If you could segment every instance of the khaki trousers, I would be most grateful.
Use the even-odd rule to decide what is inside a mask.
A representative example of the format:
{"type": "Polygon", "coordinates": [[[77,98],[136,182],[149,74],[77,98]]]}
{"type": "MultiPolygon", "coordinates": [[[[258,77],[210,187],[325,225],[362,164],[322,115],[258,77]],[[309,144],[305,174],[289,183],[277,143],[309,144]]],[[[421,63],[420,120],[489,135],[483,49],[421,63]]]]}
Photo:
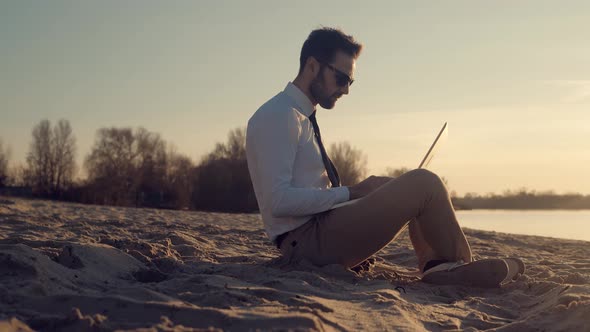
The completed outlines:
{"type": "Polygon", "coordinates": [[[289,233],[282,243],[280,249],[283,256],[292,262],[305,259],[316,265],[339,264],[349,267],[354,267],[387,245],[409,224],[411,240],[417,255],[420,270],[428,260],[439,259],[450,261],[462,260],[466,262],[472,261],[471,249],[457,221],[448,192],[440,177],[426,169],[416,169],[389,181],[355,203],[317,214],[310,221],[289,233]]]}

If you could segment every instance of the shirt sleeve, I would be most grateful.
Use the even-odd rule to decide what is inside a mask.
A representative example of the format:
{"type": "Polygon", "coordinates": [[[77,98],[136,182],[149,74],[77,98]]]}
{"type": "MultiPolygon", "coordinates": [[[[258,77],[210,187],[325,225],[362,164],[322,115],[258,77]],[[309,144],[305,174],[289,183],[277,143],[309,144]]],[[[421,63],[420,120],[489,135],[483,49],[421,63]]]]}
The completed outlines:
{"type": "Polygon", "coordinates": [[[248,128],[247,137],[248,147],[255,156],[258,177],[264,197],[262,201],[266,204],[270,204],[273,217],[296,217],[310,215],[328,210],[335,204],[349,200],[349,192],[347,187],[337,187],[324,189],[318,188],[300,188],[292,186],[292,174],[302,128],[295,109],[288,112],[273,112],[265,126],[255,126],[248,128]]]}

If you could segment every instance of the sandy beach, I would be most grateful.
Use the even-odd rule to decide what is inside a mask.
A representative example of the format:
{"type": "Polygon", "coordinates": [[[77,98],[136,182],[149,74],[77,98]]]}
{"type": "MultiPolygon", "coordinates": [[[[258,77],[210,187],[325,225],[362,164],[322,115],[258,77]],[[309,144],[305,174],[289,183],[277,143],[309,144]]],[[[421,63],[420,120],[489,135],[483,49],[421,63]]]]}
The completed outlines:
{"type": "Polygon", "coordinates": [[[201,331],[290,330],[307,331],[419,331],[423,330],[568,331],[590,331],[590,242],[469,230],[465,231],[477,258],[519,256],[527,263],[527,273],[515,282],[498,289],[430,285],[418,281],[414,274],[416,263],[408,236],[404,234],[376,256],[376,264],[367,271],[356,273],[336,265],[319,268],[304,263],[296,266],[284,264],[265,234],[259,214],[232,214],[108,207],[0,197],[0,331],[201,331]]]}

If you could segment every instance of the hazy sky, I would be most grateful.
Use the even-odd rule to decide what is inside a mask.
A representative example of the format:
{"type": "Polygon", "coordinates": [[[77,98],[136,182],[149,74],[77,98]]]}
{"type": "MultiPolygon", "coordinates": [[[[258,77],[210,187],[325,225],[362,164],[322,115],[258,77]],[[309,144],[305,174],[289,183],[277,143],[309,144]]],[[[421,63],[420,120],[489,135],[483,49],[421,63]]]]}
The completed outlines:
{"type": "Polygon", "coordinates": [[[300,47],[311,30],[322,26],[340,27],[366,46],[357,63],[356,80],[348,96],[341,98],[333,110],[319,110],[318,118],[326,144],[345,140],[366,153],[371,174],[380,174],[388,167],[416,167],[444,121],[449,121],[449,137],[431,163],[432,169],[449,180],[450,187],[459,193],[474,192],[482,193],[522,188],[590,193],[590,51],[590,2],[586,1],[234,1],[0,1],[0,138],[12,149],[12,164],[24,161],[30,141],[32,127],[45,117],[54,123],[62,117],[71,121],[78,143],[78,158],[81,162],[92,146],[97,128],[115,126],[142,126],[157,133],[196,161],[226,137],[231,128],[244,127],[253,112],[297,75],[300,47]]]}

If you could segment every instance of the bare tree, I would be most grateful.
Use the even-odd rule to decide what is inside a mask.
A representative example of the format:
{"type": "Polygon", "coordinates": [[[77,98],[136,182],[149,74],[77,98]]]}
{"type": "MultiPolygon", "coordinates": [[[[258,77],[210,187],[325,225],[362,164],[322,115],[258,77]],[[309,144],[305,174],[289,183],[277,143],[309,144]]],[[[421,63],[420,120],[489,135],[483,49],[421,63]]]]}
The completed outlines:
{"type": "Polygon", "coordinates": [[[53,142],[52,140],[53,152],[53,191],[60,196],[71,184],[75,175],[76,169],[75,157],[76,149],[76,143],[69,121],[65,120],[60,120],[53,130],[53,142]]]}
{"type": "Polygon", "coordinates": [[[227,144],[217,143],[213,152],[203,158],[201,162],[195,169],[195,184],[192,201],[194,207],[198,209],[234,212],[253,212],[258,208],[248,170],[245,149],[245,128],[237,128],[229,132],[227,144]]]}
{"type": "Polygon", "coordinates": [[[26,181],[30,183],[38,194],[45,195],[61,195],[66,187],[71,184],[76,171],[75,158],[76,145],[70,124],[67,120],[60,120],[56,126],[52,130],[50,120],[42,120],[32,131],[32,140],[27,158],[26,181]]]}
{"type": "Polygon", "coordinates": [[[5,150],[3,144],[2,140],[0,140],[0,187],[3,187],[7,185],[9,181],[8,164],[9,158],[9,154],[8,150],[5,150]]]}
{"type": "Polygon", "coordinates": [[[191,194],[193,190],[194,180],[193,178],[194,174],[194,165],[190,158],[179,154],[171,148],[168,153],[168,165],[166,173],[166,180],[168,192],[170,193],[170,199],[173,203],[175,207],[180,209],[189,208],[191,205],[191,194]]]}
{"type": "Polygon", "coordinates": [[[389,167],[386,169],[385,176],[396,178],[409,171],[410,169],[406,167],[396,168],[398,169],[391,168],[389,167]]]}
{"type": "Polygon", "coordinates": [[[85,161],[85,166],[89,175],[88,180],[92,197],[90,200],[99,203],[122,205],[151,206],[155,207],[172,204],[170,200],[170,186],[167,182],[169,158],[166,148],[166,142],[156,133],[140,128],[134,131],[130,128],[103,128],[98,131],[94,146],[85,161]]]}
{"type": "Polygon", "coordinates": [[[349,142],[341,142],[337,144],[335,143],[330,145],[329,154],[330,158],[336,167],[338,171],[342,185],[353,185],[361,181],[365,178],[367,171],[367,157],[360,150],[350,146],[349,142]]]}
{"type": "Polygon", "coordinates": [[[162,139],[159,134],[150,132],[143,128],[139,128],[135,133],[136,148],[137,154],[135,165],[139,192],[146,192],[153,193],[164,191],[167,165],[166,143],[162,139]]]}
{"type": "Polygon", "coordinates": [[[85,164],[88,174],[88,181],[93,185],[92,192],[94,202],[113,205],[130,204],[129,193],[134,190],[135,180],[135,166],[134,164],[137,153],[134,145],[135,139],[131,128],[102,128],[97,131],[97,136],[93,147],[89,155],[86,157],[85,164]]]}
{"type": "Polygon", "coordinates": [[[226,144],[221,143],[217,143],[215,148],[213,152],[209,154],[206,158],[213,159],[221,159],[223,158],[233,160],[245,160],[246,158],[245,142],[246,138],[246,128],[235,128],[228,133],[228,140],[226,144]]]}
{"type": "Polygon", "coordinates": [[[30,175],[30,180],[36,192],[45,195],[50,194],[54,167],[52,157],[52,138],[51,125],[49,120],[43,120],[36,126],[35,126],[32,132],[33,142],[32,140],[27,158],[28,172],[30,175]]]}

